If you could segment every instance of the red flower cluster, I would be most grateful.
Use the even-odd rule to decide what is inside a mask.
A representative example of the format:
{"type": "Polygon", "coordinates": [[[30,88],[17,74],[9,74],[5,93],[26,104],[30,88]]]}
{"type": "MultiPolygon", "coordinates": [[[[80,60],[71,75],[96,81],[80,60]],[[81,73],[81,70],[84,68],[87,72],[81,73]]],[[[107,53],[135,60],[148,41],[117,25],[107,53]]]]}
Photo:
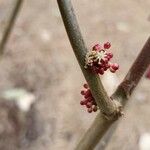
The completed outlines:
{"type": "Polygon", "coordinates": [[[97,74],[103,75],[105,70],[109,69],[112,73],[117,72],[115,71],[119,69],[119,65],[116,63],[111,63],[110,61],[113,56],[114,55],[110,52],[107,52],[107,48],[108,50],[111,46],[111,45],[108,41],[106,44],[105,42],[102,48],[101,45],[97,44],[94,47],[93,45],[92,51],[89,51],[86,56],[85,61],[85,68],[88,68],[92,70],[92,72],[96,73],[97,74]]]}
{"type": "MultiPolygon", "coordinates": [[[[101,45],[97,44],[94,46],[93,47],[91,51],[90,51],[86,54],[85,63],[85,68],[87,68],[91,70],[94,73],[98,74],[103,75],[106,70],[108,69],[113,73],[114,73],[119,69],[119,65],[116,63],[111,63],[110,60],[112,59],[113,55],[111,52],[107,52],[107,51],[111,46],[112,45],[108,42],[106,43],[104,43],[103,48],[101,45]]],[[[83,84],[84,90],[81,91],[81,95],[85,96],[84,97],[84,100],[83,100],[79,103],[86,106],[88,113],[95,112],[98,110],[98,107],[89,87],[87,84],[83,84]]]]}
{"type": "Polygon", "coordinates": [[[84,97],[84,101],[83,99],[80,103],[81,105],[85,105],[87,109],[87,110],[90,114],[92,111],[95,112],[97,111],[98,107],[93,96],[92,95],[90,90],[87,84],[85,84],[83,85],[84,89],[84,90],[81,91],[81,95],[85,96],[84,97]]]}

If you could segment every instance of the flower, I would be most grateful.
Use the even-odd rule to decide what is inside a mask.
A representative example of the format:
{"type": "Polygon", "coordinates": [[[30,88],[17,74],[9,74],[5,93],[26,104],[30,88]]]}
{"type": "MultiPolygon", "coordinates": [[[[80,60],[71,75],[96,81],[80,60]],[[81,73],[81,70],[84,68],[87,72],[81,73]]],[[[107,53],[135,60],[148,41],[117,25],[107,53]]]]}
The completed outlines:
{"type": "Polygon", "coordinates": [[[112,73],[117,72],[115,71],[119,69],[119,65],[116,63],[112,63],[109,61],[113,58],[113,54],[111,52],[107,52],[106,48],[107,49],[108,49],[112,46],[111,45],[108,41],[107,43],[104,43],[103,47],[99,44],[94,45],[91,51],[90,51],[86,54],[85,61],[85,68],[88,69],[89,69],[94,73],[98,74],[103,75],[106,70],[109,69],[112,73]]]}

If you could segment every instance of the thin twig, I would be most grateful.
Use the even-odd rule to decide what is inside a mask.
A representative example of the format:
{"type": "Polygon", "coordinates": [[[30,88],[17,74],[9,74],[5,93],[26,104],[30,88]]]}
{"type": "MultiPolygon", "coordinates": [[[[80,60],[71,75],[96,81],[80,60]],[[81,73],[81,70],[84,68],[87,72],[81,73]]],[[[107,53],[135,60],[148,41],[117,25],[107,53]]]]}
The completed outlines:
{"type": "MultiPolygon", "coordinates": [[[[128,98],[132,93],[134,89],[137,85],[139,82],[139,81],[147,69],[150,63],[150,36],[147,41],[139,54],[137,58],[128,72],[122,83],[119,85],[113,97],[119,96],[121,94],[119,93],[124,93],[124,95],[128,98]]],[[[123,101],[124,104],[127,101],[123,101]]]]}
{"type": "Polygon", "coordinates": [[[21,5],[23,2],[23,0],[16,0],[15,3],[14,7],[10,16],[10,18],[9,18],[5,28],[4,31],[1,42],[0,43],[0,54],[1,56],[4,52],[4,49],[6,44],[8,40],[13,27],[18,14],[21,7],[21,5]]]}
{"type": "Polygon", "coordinates": [[[116,111],[116,105],[108,96],[101,82],[100,78],[96,75],[93,74],[89,71],[84,68],[85,64],[85,56],[87,52],[87,48],[86,47],[82,36],[80,31],[74,11],[70,0],[57,0],[59,7],[63,20],[68,36],[73,49],[80,66],[87,82],[96,101],[102,113],[106,115],[108,117],[113,118],[116,111]]]}
{"type": "MultiPolygon", "coordinates": [[[[146,70],[150,63],[150,37],[145,44],[143,48],[133,64],[131,68],[127,74],[123,81],[118,87],[116,91],[112,96],[112,98],[120,102],[122,102],[123,106],[124,106],[131,95],[134,89],[138,84],[142,76],[146,70]]],[[[99,113],[96,118],[92,125],[84,135],[83,137],[77,146],[76,150],[92,150],[97,144],[102,137],[112,124],[115,121],[109,121],[103,120],[101,114],[99,113]],[[105,125],[106,127],[106,128],[104,127],[105,125]],[[100,118],[101,116],[101,120],[100,118]]]]}

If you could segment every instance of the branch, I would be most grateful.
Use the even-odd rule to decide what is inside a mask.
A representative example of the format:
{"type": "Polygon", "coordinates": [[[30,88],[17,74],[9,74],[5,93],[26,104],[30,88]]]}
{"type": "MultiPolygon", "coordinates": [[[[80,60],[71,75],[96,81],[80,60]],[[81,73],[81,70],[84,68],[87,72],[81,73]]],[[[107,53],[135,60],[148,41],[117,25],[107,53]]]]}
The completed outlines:
{"type": "MultiPolygon", "coordinates": [[[[145,72],[148,67],[150,63],[150,36],[147,41],[139,54],[137,58],[130,69],[123,81],[119,86],[114,95],[114,97],[120,95],[120,93],[123,93],[126,97],[126,99],[131,95],[134,89],[137,85],[139,82],[139,81],[145,72]]],[[[124,100],[123,103],[125,102],[124,100]]]]}
{"type": "MultiPolygon", "coordinates": [[[[86,133],[76,148],[76,150],[90,150],[94,148],[97,144],[104,134],[109,128],[115,120],[117,120],[116,116],[113,114],[117,113],[119,107],[114,103],[115,102],[110,100],[98,76],[93,74],[84,68],[84,59],[87,52],[87,49],[84,42],[77,22],[72,5],[70,1],[71,0],[57,0],[59,7],[64,23],[69,39],[77,59],[79,63],[83,73],[88,83],[91,90],[92,94],[100,108],[101,112],[99,113],[91,127],[86,133]],[[104,117],[105,115],[109,118],[104,117]]],[[[112,96],[113,99],[124,102],[131,94],[131,93],[137,84],[147,66],[145,64],[139,76],[135,71],[140,71],[140,69],[135,69],[138,67],[136,66],[141,67],[144,63],[149,65],[149,56],[148,52],[149,46],[149,41],[148,41],[131,69],[129,74],[128,74],[123,82],[112,96]],[[127,83],[134,83],[134,85],[128,86],[129,84],[127,83]],[[148,57],[145,62],[143,58],[143,57],[148,57]],[[133,82],[129,80],[133,80],[135,82],[133,82]]]]}
{"type": "Polygon", "coordinates": [[[68,36],[74,52],[75,54],[82,71],[89,86],[93,96],[95,99],[102,113],[106,116],[114,119],[114,114],[116,114],[117,105],[109,98],[104,88],[98,75],[95,75],[89,71],[84,68],[85,64],[85,56],[87,52],[87,48],[86,47],[82,36],[80,31],[74,11],[70,0],[57,0],[61,14],[68,36]]]}
{"type": "MultiPolygon", "coordinates": [[[[135,87],[138,85],[139,81],[146,70],[150,63],[150,38],[149,38],[143,48],[127,74],[123,81],[118,87],[114,94],[113,93],[112,98],[118,101],[123,103],[123,107],[124,106],[131,95],[135,87]]],[[[99,141],[110,127],[113,123],[114,121],[109,120],[111,121],[103,120],[101,114],[102,113],[99,113],[96,118],[92,125],[85,134],[78,145],[77,144],[76,150],[91,150],[96,146],[99,141]]],[[[109,139],[108,140],[109,142],[109,139]]]]}
{"type": "MultiPolygon", "coordinates": [[[[117,97],[122,93],[126,98],[122,99],[122,102],[124,106],[128,97],[129,98],[133,91],[136,86],[146,70],[150,69],[149,65],[150,63],[150,38],[149,38],[141,51],[131,68],[127,74],[123,81],[118,87],[115,93],[114,94],[114,98],[117,97]]],[[[114,132],[117,127],[118,124],[115,124],[115,126],[109,130],[109,131],[103,138],[103,142],[104,140],[105,144],[104,146],[100,145],[100,148],[104,150],[109,142],[114,132]]]]}
{"type": "Polygon", "coordinates": [[[104,135],[98,145],[97,144],[98,149],[103,150],[105,150],[109,144],[110,139],[111,141],[112,136],[116,130],[118,126],[119,122],[115,122],[108,130],[104,135]]]}
{"type": "Polygon", "coordinates": [[[9,38],[11,31],[13,27],[19,11],[21,7],[21,5],[23,1],[24,0],[16,0],[15,5],[13,9],[12,14],[11,14],[7,24],[4,30],[4,33],[2,39],[0,43],[0,54],[1,56],[4,52],[4,49],[7,42],[9,38]]]}

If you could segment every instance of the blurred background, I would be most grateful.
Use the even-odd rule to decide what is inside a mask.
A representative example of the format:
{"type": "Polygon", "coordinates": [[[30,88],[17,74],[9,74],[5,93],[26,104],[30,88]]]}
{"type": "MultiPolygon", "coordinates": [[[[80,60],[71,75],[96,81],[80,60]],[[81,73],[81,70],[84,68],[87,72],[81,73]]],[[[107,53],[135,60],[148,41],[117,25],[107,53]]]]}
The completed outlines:
{"type": "MultiPolygon", "coordinates": [[[[91,124],[97,113],[90,114],[79,104],[81,99],[80,91],[85,80],[74,55],[65,31],[63,23],[57,5],[56,0],[24,0],[22,7],[20,11],[8,42],[5,48],[4,53],[0,59],[0,150],[73,150],[82,136],[91,124]]],[[[72,0],[79,24],[88,48],[99,42],[101,43],[109,41],[113,44],[111,50],[114,55],[113,62],[119,63],[121,69],[115,74],[107,73],[101,78],[107,91],[111,95],[117,86],[122,80],[149,36],[150,30],[150,0],[115,0],[72,0]]],[[[125,114],[120,121],[118,127],[105,150],[150,150],[150,93],[150,80],[143,78],[136,89],[125,110],[125,114]]],[[[0,37],[1,39],[9,17],[13,9],[15,0],[0,0],[0,37]]],[[[99,144],[96,149],[99,150],[99,144]]]]}

